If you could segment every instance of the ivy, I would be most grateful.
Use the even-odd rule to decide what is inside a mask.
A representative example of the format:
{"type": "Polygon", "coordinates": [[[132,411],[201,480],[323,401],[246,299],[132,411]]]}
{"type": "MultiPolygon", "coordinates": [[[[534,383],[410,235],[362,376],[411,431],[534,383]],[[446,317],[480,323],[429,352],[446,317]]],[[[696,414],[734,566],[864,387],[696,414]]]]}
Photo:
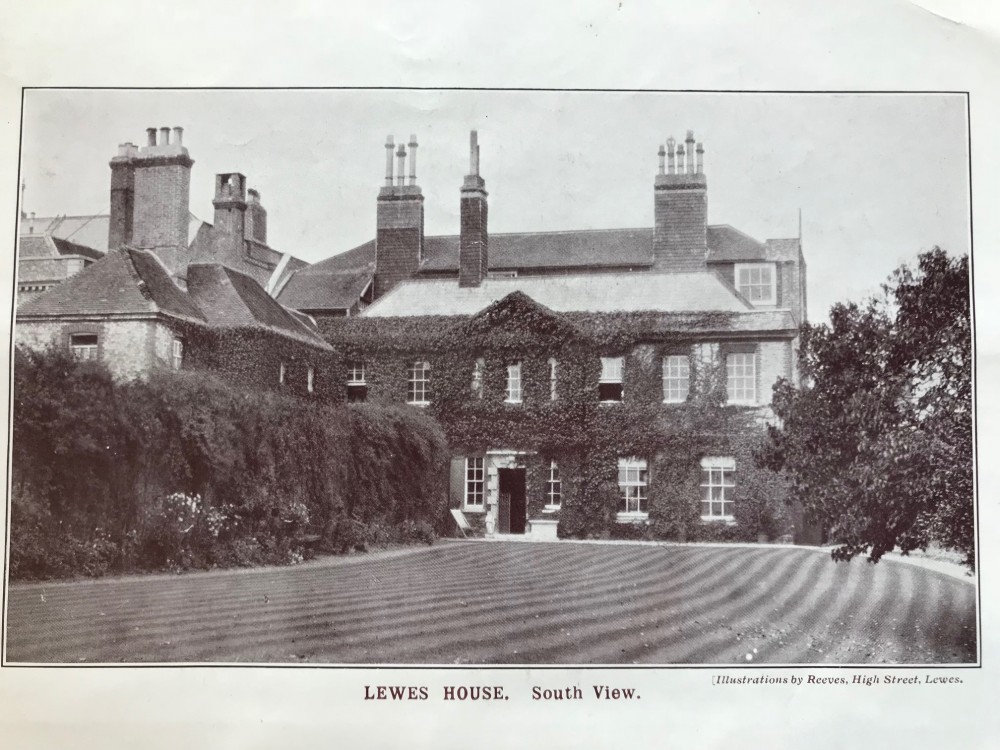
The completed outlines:
{"type": "Polygon", "coordinates": [[[431,403],[426,411],[441,425],[454,455],[482,455],[486,450],[507,448],[536,454],[526,460],[529,519],[540,517],[549,460],[557,460],[562,478],[562,508],[557,515],[560,535],[571,537],[608,537],[615,531],[618,506],[617,463],[620,456],[646,457],[650,469],[649,524],[632,533],[658,538],[693,538],[716,534],[755,540],[759,532],[776,539],[790,532],[780,477],[756,468],[754,454],[762,430],[754,410],[725,406],[726,388],[721,332],[730,328],[737,313],[662,314],[658,313],[557,314],[516,292],[474,316],[339,319],[322,322],[324,336],[341,354],[343,361],[364,360],[370,401],[396,403],[405,400],[407,366],[417,358],[431,363],[431,403]],[[722,531],[725,524],[701,522],[700,459],[710,454],[737,457],[737,530],[722,531]],[[663,404],[662,362],[665,355],[687,353],[691,364],[689,400],[682,404],[663,404]],[[624,356],[623,402],[598,403],[601,356],[624,356]],[[522,402],[505,403],[507,366],[516,362],[521,366],[522,402]],[[472,391],[472,373],[478,359],[483,361],[482,397],[472,391]],[[549,360],[557,361],[557,399],[550,398],[549,360]],[[711,357],[700,357],[699,348],[714,341],[711,357]],[[759,490],[762,482],[773,492],[759,490]]]}

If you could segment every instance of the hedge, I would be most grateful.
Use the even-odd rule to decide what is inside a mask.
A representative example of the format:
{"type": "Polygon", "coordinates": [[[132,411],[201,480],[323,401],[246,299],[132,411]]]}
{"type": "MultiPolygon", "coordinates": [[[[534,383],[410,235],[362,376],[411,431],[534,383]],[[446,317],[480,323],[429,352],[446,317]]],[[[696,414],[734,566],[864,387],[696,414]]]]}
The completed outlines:
{"type": "Polygon", "coordinates": [[[123,571],[296,562],[307,553],[307,542],[318,541],[319,548],[338,552],[390,541],[430,541],[446,521],[447,445],[436,421],[410,408],[374,405],[337,406],[285,394],[234,388],[207,372],[161,373],[144,380],[117,384],[100,364],[74,361],[61,352],[35,353],[18,349],[15,353],[10,572],[13,579],[93,575],[123,571]]]}

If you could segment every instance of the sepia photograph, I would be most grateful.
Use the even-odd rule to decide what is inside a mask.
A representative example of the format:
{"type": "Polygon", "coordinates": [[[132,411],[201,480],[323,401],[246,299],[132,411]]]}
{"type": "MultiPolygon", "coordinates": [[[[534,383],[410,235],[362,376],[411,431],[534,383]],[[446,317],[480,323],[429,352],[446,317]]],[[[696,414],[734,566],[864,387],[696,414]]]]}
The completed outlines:
{"type": "Polygon", "coordinates": [[[3,664],[558,667],[979,666],[980,656],[975,439],[969,98],[965,93],[713,92],[521,89],[26,89],[22,99],[13,329],[3,664]]]}

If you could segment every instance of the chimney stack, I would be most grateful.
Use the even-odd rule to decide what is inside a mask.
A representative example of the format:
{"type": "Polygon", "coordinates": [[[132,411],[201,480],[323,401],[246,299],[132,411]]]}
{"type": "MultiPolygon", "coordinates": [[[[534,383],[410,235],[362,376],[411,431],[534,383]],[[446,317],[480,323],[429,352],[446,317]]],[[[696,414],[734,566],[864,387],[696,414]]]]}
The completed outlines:
{"type": "Polygon", "coordinates": [[[402,141],[397,145],[391,134],[386,140],[385,147],[386,156],[385,183],[378,193],[376,224],[376,265],[373,298],[381,297],[399,283],[415,274],[422,260],[424,237],[424,200],[421,190],[416,181],[416,158],[417,140],[415,135],[411,135],[409,141],[410,155],[409,184],[406,184],[406,146],[402,141]],[[397,158],[395,174],[393,168],[393,155],[397,158]]]}
{"type": "Polygon", "coordinates": [[[182,142],[182,127],[173,128],[174,138],[171,144],[170,127],[148,127],[146,131],[146,143],[141,148],[129,142],[120,144],[117,155],[110,160],[111,174],[109,238],[109,249],[116,249],[123,245],[150,250],[158,255],[174,276],[181,280],[185,277],[189,251],[188,240],[190,181],[190,172],[193,162],[182,142]]]}
{"type": "Polygon", "coordinates": [[[695,141],[693,131],[688,131],[683,145],[670,137],[666,143],[667,173],[663,174],[661,157],[661,168],[654,181],[654,272],[691,272],[705,269],[707,253],[707,184],[703,164],[704,146],[695,141]]]}
{"type": "Polygon", "coordinates": [[[472,130],[470,134],[470,173],[465,177],[460,193],[460,216],[459,285],[463,287],[475,287],[480,285],[488,273],[488,194],[485,189],[485,182],[480,176],[479,144],[477,131],[472,130]]]}
{"type": "Polygon", "coordinates": [[[262,204],[260,198],[260,193],[255,189],[250,188],[248,191],[248,201],[246,219],[246,238],[267,245],[267,213],[262,204]]]}

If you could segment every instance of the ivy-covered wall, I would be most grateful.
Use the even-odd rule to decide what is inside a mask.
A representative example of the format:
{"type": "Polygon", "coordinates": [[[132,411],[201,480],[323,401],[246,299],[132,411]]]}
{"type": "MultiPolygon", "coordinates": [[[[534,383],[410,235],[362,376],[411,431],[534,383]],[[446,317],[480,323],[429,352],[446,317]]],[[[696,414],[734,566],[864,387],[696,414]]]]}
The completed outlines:
{"type": "MultiPolygon", "coordinates": [[[[363,318],[324,322],[323,335],[337,349],[342,363],[338,376],[346,379],[346,362],[364,360],[370,402],[405,402],[408,366],[417,359],[430,362],[431,396],[426,411],[442,425],[453,456],[482,456],[491,450],[525,451],[528,519],[558,518],[560,535],[571,537],[633,536],[684,539],[710,538],[755,540],[762,533],[775,540],[791,533],[781,479],[756,468],[752,453],[763,432],[760,409],[726,406],[725,352],[759,348],[744,337],[726,336],[727,313],[703,315],[686,328],[672,331],[648,316],[644,323],[631,314],[595,316],[557,315],[521,295],[513,295],[471,318],[363,318]],[[736,524],[701,521],[701,459],[707,455],[733,457],[736,462],[736,524]],[[649,521],[638,525],[618,523],[618,458],[632,456],[646,459],[649,469],[649,521]],[[662,357],[686,353],[690,369],[690,398],[683,404],[663,404],[662,357]],[[601,404],[598,393],[602,356],[624,356],[623,401],[601,404]],[[543,513],[550,458],[557,461],[562,479],[562,509],[556,514],[543,513]],[[505,402],[508,364],[521,363],[522,402],[505,402]],[[473,369],[482,360],[482,396],[473,390],[473,369]],[[549,360],[557,361],[556,399],[551,398],[549,360]]],[[[460,506],[463,482],[452,479],[452,507],[460,506]]],[[[768,338],[790,348],[790,334],[768,338]]],[[[760,384],[757,393],[770,392],[771,383],[760,384]]],[[[469,514],[475,526],[481,525],[481,514],[469,514]]]]}

